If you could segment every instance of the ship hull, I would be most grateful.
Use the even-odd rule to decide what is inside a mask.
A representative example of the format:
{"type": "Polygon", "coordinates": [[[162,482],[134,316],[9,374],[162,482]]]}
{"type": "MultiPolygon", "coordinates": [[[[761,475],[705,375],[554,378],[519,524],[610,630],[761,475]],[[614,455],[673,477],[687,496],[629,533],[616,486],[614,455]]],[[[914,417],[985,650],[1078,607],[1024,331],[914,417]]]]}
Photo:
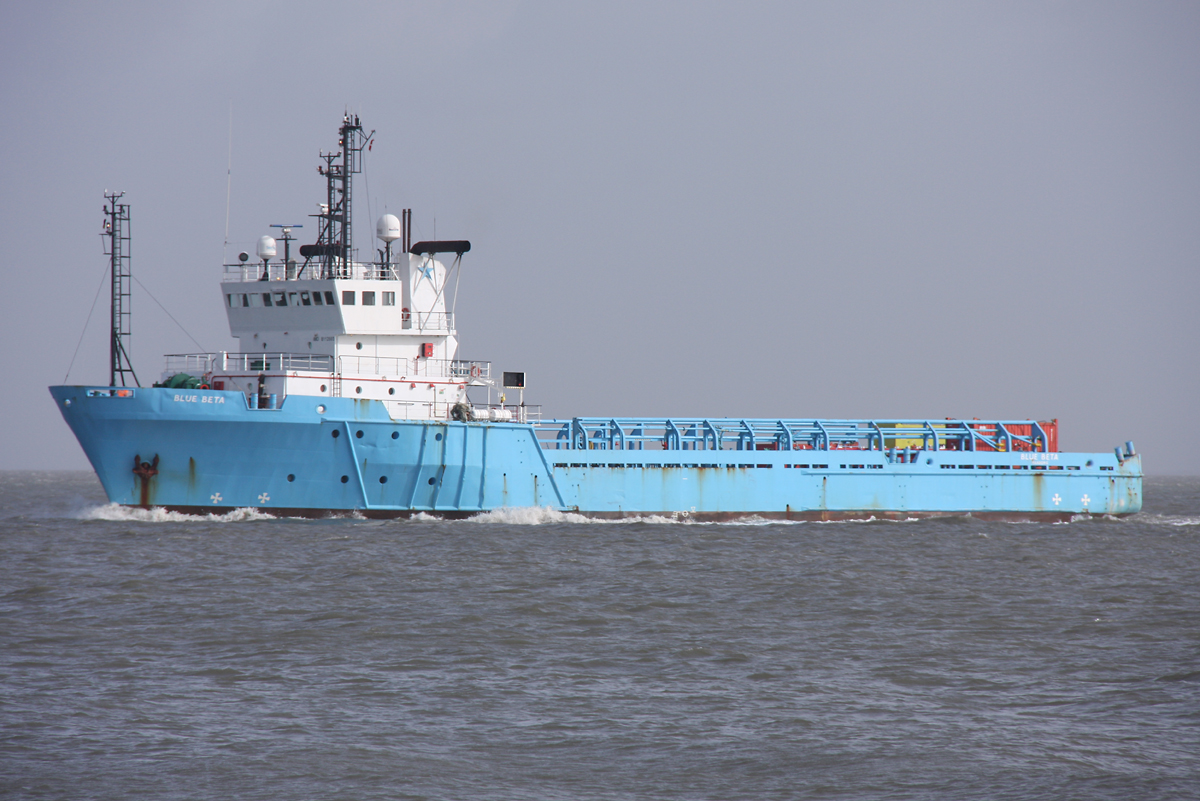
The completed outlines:
{"type": "Polygon", "coordinates": [[[578,450],[539,442],[534,426],[512,423],[392,420],[380,401],[290,395],[277,409],[250,409],[242,392],[141,388],[119,391],[104,387],[57,386],[50,392],[91,462],[111,503],[203,514],[252,507],[274,515],[315,517],[351,513],[369,517],[402,517],[419,513],[458,518],[502,508],[545,507],[605,519],[658,515],[702,521],[734,520],[754,516],[769,519],[808,520],[902,519],[970,515],[984,519],[1066,521],[1080,515],[1128,515],[1142,509],[1141,456],[1118,457],[1112,453],[1021,453],[925,451],[913,463],[892,462],[884,451],[800,451],[578,450]]]}

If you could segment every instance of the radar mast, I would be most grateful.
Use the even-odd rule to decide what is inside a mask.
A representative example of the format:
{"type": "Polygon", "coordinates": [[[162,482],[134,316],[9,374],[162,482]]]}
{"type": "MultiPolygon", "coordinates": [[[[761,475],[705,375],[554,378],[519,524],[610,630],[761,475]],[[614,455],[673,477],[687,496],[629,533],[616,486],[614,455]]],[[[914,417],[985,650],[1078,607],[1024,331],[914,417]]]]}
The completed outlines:
{"type": "Polygon", "coordinates": [[[322,278],[350,277],[353,245],[352,226],[352,175],[361,172],[362,152],[370,143],[374,132],[364,133],[358,116],[345,114],[339,132],[339,152],[321,153],[320,158],[326,163],[317,169],[327,180],[327,200],[320,213],[314,216],[321,220],[315,252],[319,256],[322,278]]]}

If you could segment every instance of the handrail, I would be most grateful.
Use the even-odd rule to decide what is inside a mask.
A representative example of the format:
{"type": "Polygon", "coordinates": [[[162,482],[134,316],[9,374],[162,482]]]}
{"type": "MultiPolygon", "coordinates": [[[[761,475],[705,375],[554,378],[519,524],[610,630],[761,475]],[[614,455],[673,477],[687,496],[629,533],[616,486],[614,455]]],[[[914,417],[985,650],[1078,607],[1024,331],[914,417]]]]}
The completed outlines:
{"type": "Polygon", "coordinates": [[[214,352],[216,353],[170,354],[166,356],[166,371],[202,375],[214,372],[277,372],[300,371],[336,373],[347,375],[384,375],[402,380],[413,378],[434,378],[467,379],[469,383],[485,384],[491,382],[491,362],[475,360],[415,358],[411,359],[361,356],[335,356],[324,354],[269,352],[249,353],[214,352]]]}
{"type": "Polygon", "coordinates": [[[186,372],[201,375],[217,371],[270,372],[303,371],[322,372],[333,372],[333,356],[318,354],[271,352],[245,353],[216,352],[195,354],[169,354],[165,356],[167,372],[186,372]]]}
{"type": "Polygon", "coordinates": [[[289,265],[281,261],[270,261],[265,268],[261,260],[254,262],[246,262],[228,263],[223,265],[223,282],[256,282],[334,280],[342,279],[392,281],[399,283],[400,277],[396,264],[391,267],[376,263],[353,262],[336,268],[333,274],[322,276],[320,272],[320,266],[314,263],[294,262],[289,265]]]}

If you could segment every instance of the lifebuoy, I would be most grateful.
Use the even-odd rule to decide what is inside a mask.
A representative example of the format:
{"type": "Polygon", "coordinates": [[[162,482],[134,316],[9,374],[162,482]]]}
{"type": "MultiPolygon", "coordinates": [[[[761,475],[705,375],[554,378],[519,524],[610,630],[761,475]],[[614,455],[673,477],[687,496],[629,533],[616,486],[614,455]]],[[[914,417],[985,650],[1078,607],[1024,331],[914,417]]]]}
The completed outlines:
{"type": "Polygon", "coordinates": [[[480,367],[477,365],[472,365],[470,369],[470,376],[473,378],[478,378],[481,373],[480,367]]]}
{"type": "Polygon", "coordinates": [[[402,307],[401,312],[402,310],[402,322],[409,322],[411,317],[410,310],[406,307],[402,307]]]}
{"type": "Polygon", "coordinates": [[[209,384],[205,383],[201,383],[199,387],[199,389],[206,390],[210,388],[209,384]]]}

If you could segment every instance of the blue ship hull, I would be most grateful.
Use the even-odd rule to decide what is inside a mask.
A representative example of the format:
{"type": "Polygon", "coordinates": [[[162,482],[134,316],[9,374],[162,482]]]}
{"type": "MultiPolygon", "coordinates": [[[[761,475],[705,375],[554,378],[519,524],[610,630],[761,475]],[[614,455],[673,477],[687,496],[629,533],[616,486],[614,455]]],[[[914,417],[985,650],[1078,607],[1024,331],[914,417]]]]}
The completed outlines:
{"type": "Polygon", "coordinates": [[[277,409],[250,409],[243,393],[230,391],[57,386],[50,391],[113,503],[207,514],[251,506],[273,514],[315,516],[348,512],[393,518],[421,512],[442,516],[464,516],[504,508],[544,506],[601,518],[665,514],[706,521],[750,516],[824,520],[917,517],[972,514],[983,518],[1068,520],[1079,514],[1127,515],[1142,509],[1142,469],[1138,454],[918,450],[919,458],[899,462],[887,450],[780,450],[597,449],[597,444],[546,441],[533,426],[515,423],[392,420],[380,401],[291,396],[277,409]]]}

